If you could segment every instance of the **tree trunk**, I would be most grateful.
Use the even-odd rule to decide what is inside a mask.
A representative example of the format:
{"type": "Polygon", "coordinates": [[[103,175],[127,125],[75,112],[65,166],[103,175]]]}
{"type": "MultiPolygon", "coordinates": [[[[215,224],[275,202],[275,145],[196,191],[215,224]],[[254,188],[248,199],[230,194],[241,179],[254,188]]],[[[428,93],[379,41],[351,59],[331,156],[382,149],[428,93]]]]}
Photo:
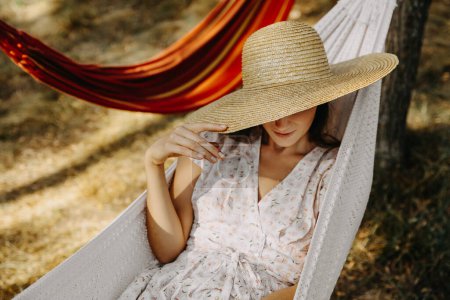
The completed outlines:
{"type": "Polygon", "coordinates": [[[399,0],[394,12],[386,42],[386,51],[397,55],[399,59],[399,65],[391,74],[384,78],[380,106],[379,125],[377,135],[377,157],[376,161],[377,167],[381,170],[388,171],[392,168],[400,165],[404,162],[405,144],[406,119],[413,87],[414,88],[420,56],[424,29],[431,0],[399,0]]]}

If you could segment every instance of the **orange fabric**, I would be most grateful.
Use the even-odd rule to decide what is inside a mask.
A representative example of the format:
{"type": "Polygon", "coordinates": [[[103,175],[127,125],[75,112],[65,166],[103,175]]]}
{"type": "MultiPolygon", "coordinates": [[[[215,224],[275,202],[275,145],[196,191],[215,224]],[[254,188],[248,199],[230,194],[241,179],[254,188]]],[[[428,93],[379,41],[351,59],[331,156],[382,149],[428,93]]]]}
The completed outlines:
{"type": "Polygon", "coordinates": [[[174,113],[190,111],[205,105],[238,88],[241,84],[241,54],[243,45],[247,37],[256,30],[275,22],[286,20],[295,0],[280,1],[276,0],[222,0],[200,23],[182,38],[145,63],[127,66],[104,67],[93,64],[80,64],[72,60],[24,32],[16,29],[0,20],[0,48],[20,67],[36,79],[62,92],[99,105],[123,110],[159,113],[174,113]]]}

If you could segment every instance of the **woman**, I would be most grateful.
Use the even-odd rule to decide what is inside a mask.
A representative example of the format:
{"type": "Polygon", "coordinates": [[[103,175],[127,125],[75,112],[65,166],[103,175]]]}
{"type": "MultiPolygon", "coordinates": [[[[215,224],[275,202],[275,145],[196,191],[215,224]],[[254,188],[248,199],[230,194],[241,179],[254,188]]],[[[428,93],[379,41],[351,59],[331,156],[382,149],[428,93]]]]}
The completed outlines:
{"type": "Polygon", "coordinates": [[[293,299],[318,215],[338,151],[339,142],[324,133],[328,112],[328,102],[375,82],[390,72],[399,62],[392,54],[374,54],[329,66],[322,42],[313,27],[296,21],[284,21],[267,26],[253,33],[243,45],[243,87],[188,115],[185,124],[176,128],[167,136],[159,139],[146,150],[145,167],[148,181],[147,216],[148,239],[154,254],[160,264],[148,267],[134,279],[122,294],[121,299],[293,299]],[[168,184],[165,179],[164,162],[170,156],[178,156],[176,172],[168,184]]]}

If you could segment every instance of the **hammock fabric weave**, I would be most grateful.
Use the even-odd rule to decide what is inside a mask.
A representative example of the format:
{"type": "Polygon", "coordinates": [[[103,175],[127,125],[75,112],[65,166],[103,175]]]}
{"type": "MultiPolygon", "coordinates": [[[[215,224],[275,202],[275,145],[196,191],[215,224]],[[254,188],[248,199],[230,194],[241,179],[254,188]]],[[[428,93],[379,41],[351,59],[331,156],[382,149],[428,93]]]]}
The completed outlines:
{"type": "Polygon", "coordinates": [[[258,29],[276,22],[286,20],[295,0],[280,1],[274,0],[258,0],[234,1],[222,0],[216,6],[201,22],[182,38],[146,62],[129,66],[104,67],[93,64],[79,64],[26,33],[14,28],[0,20],[0,48],[20,67],[36,79],[64,93],[102,106],[124,110],[160,113],[164,114],[190,111],[205,105],[236,89],[242,84],[241,75],[241,54],[244,42],[249,35],[258,29]]]}

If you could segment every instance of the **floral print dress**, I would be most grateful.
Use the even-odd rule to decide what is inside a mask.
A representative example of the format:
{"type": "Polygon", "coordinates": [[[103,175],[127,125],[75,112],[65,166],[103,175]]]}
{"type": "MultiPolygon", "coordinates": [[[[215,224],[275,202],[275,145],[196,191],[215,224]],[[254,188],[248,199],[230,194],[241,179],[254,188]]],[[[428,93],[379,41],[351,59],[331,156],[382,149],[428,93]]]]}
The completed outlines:
{"type": "Polygon", "coordinates": [[[226,156],[224,160],[213,164],[206,160],[191,159],[203,169],[193,191],[192,200],[194,219],[186,249],[171,263],[153,265],[137,275],[121,295],[119,299],[254,299],[260,299],[274,291],[296,284],[299,279],[325,191],[339,148],[326,148],[318,146],[305,155],[282,181],[273,188],[258,202],[258,168],[262,135],[262,129],[256,126],[248,136],[234,134],[229,135],[205,131],[199,134],[209,141],[221,144],[221,150],[226,156]]]}

